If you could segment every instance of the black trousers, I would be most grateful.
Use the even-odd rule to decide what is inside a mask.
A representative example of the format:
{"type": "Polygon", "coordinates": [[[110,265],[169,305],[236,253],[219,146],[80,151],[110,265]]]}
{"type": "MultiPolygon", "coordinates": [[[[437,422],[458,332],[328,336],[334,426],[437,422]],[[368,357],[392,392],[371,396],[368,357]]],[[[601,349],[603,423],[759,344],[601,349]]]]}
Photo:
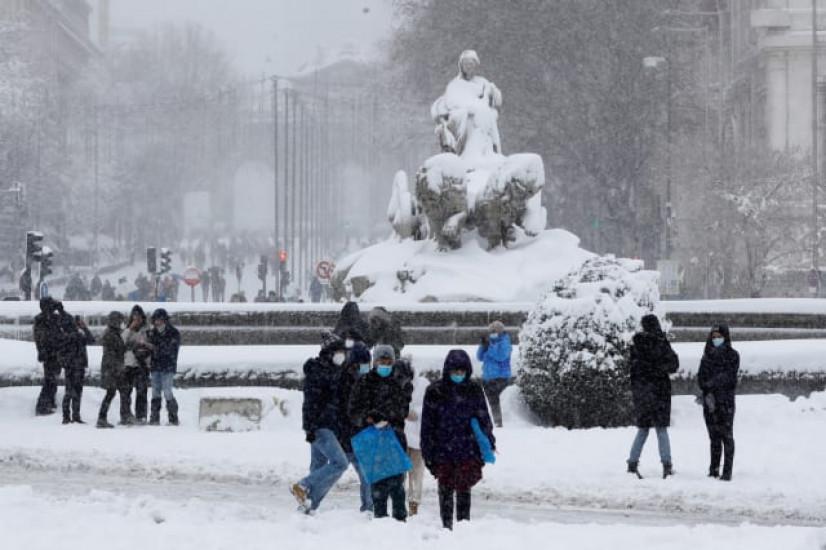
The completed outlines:
{"type": "Polygon", "coordinates": [[[449,529],[453,528],[454,508],[457,521],[470,521],[471,497],[471,491],[457,491],[439,483],[438,490],[440,514],[442,521],[444,527],[449,529]]]}
{"type": "Polygon", "coordinates": [[[406,496],[404,486],[404,474],[400,474],[376,482],[370,485],[372,494],[374,511],[374,517],[378,518],[387,517],[387,501],[389,496],[392,502],[392,510],[393,518],[400,521],[405,521],[407,516],[406,503],[406,496]]]}
{"type": "Polygon", "coordinates": [[[119,388],[111,387],[107,388],[106,392],[99,411],[99,419],[106,420],[109,408],[115,395],[119,393],[120,405],[120,418],[121,422],[127,421],[131,416],[131,387],[122,384],[119,388]]]}
{"type": "Polygon", "coordinates": [[[135,367],[131,366],[126,368],[126,383],[129,388],[130,395],[133,388],[135,391],[135,416],[137,419],[146,420],[148,413],[148,399],[149,377],[149,371],[148,367],[142,366],[135,367]]]}
{"type": "Polygon", "coordinates": [[[62,403],[63,418],[75,420],[80,419],[80,407],[85,375],[85,369],[75,368],[70,368],[65,370],[65,391],[62,403]]]}
{"type": "Polygon", "coordinates": [[[730,477],[733,470],[733,461],[735,449],[735,444],[733,436],[733,427],[735,410],[733,405],[718,405],[712,410],[704,405],[704,418],[710,440],[710,471],[719,472],[721,456],[724,456],[723,475],[730,477]]]}
{"type": "Polygon", "coordinates": [[[61,370],[57,361],[48,361],[43,364],[44,373],[41,391],[36,406],[36,414],[50,414],[52,410],[57,408],[56,399],[56,394],[58,386],[58,378],[61,370]]]}
{"type": "Polygon", "coordinates": [[[485,381],[483,381],[483,389],[489,403],[495,425],[498,427],[502,427],[502,416],[500,400],[500,395],[509,384],[509,379],[503,378],[498,378],[485,381]]]}

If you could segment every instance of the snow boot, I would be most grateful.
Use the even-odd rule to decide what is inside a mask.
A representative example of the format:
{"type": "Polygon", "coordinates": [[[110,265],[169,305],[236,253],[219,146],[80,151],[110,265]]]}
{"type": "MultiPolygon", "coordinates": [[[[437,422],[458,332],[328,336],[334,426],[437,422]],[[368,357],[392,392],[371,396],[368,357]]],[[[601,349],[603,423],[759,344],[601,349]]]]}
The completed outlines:
{"type": "Polygon", "coordinates": [[[160,425],[160,412],[162,403],[161,398],[153,398],[151,401],[151,408],[149,424],[155,426],[160,425]]]}
{"type": "Polygon", "coordinates": [[[673,467],[671,463],[663,463],[663,479],[665,479],[669,476],[673,476],[674,474],[673,467]]]}
{"type": "Polygon", "coordinates": [[[114,426],[107,421],[106,418],[102,417],[98,419],[96,426],[98,428],[114,428],[114,426]]]}
{"type": "Polygon", "coordinates": [[[632,473],[637,475],[638,479],[643,479],[638,469],[639,462],[637,461],[628,461],[627,464],[627,473],[632,473]]]}
{"type": "Polygon", "coordinates": [[[420,505],[416,502],[412,501],[410,501],[408,506],[409,508],[409,516],[413,516],[417,515],[418,511],[418,506],[420,505]]]}
{"type": "Polygon", "coordinates": [[[178,410],[178,406],[177,402],[174,398],[167,401],[166,404],[168,415],[168,420],[170,425],[177,426],[179,425],[178,410]]]}
{"type": "Polygon", "coordinates": [[[63,421],[62,419],[62,424],[66,425],[71,423],[71,419],[67,417],[64,416],[63,421]]]}
{"type": "Polygon", "coordinates": [[[294,483],[290,488],[290,492],[295,498],[299,506],[300,511],[307,513],[309,509],[307,498],[308,494],[308,489],[299,483],[294,483]]]}
{"type": "Polygon", "coordinates": [[[719,465],[718,467],[710,466],[709,470],[708,477],[719,478],[720,476],[719,469],[719,465]]]}

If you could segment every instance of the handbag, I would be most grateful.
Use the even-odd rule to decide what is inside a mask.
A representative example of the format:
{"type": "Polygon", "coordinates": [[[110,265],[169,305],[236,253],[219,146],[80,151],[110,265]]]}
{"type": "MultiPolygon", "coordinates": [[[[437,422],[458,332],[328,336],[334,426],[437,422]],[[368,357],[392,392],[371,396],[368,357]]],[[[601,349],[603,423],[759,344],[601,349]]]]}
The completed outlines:
{"type": "Polygon", "coordinates": [[[389,427],[379,429],[370,425],[351,438],[352,448],[366,481],[371,484],[384,479],[404,473],[412,469],[412,462],[402,447],[393,429],[389,427]]]}

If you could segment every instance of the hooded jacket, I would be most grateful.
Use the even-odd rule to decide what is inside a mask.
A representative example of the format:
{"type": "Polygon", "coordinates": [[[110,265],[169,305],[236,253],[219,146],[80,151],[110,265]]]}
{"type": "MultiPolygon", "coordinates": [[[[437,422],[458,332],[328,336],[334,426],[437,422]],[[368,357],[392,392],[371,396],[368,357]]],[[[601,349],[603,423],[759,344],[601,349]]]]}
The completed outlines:
{"type": "Polygon", "coordinates": [[[450,350],[444,364],[442,379],[431,383],[425,393],[422,410],[421,427],[421,450],[425,462],[432,471],[435,466],[442,463],[460,463],[468,461],[477,461],[480,467],[483,463],[480,450],[471,426],[471,418],[477,418],[481,428],[491,441],[491,445],[495,448],[495,439],[493,435],[493,428],[482,387],[472,379],[472,366],[469,356],[462,350],[450,350]],[[466,373],[465,379],[457,384],[450,379],[450,371],[463,368],[466,373]]]}
{"type": "Polygon", "coordinates": [[[410,381],[403,382],[396,374],[397,364],[394,364],[392,374],[384,378],[378,374],[375,368],[359,378],[351,395],[349,406],[349,413],[351,421],[356,431],[361,431],[369,425],[368,418],[372,418],[374,422],[386,421],[394,430],[403,448],[407,446],[406,439],[404,434],[406,417],[408,416],[412,387],[410,381]]]}
{"type": "Polygon", "coordinates": [[[151,370],[169,373],[173,373],[177,372],[177,366],[180,343],[180,332],[167,320],[165,329],[161,331],[153,327],[149,332],[149,343],[153,345],[151,370]]]}
{"type": "Polygon", "coordinates": [[[56,304],[52,298],[47,297],[40,300],[40,305],[41,313],[34,318],[33,329],[34,340],[38,354],[38,361],[45,363],[53,363],[58,361],[58,353],[62,344],[62,333],[60,327],[60,318],[55,312],[56,304]]]}
{"type": "Polygon", "coordinates": [[[88,366],[88,360],[87,345],[92,345],[96,342],[94,337],[87,327],[82,328],[78,327],[74,317],[66,312],[61,310],[60,316],[61,336],[61,347],[58,355],[65,370],[85,370],[88,366]]]}
{"type": "Polygon", "coordinates": [[[670,423],[671,401],[671,383],[669,375],[676,372],[679,367],[679,360],[662,330],[658,318],[654,315],[647,315],[642,318],[642,331],[634,335],[630,351],[630,379],[637,427],[645,428],[656,427],[668,427],[670,423]]]}
{"type": "Polygon", "coordinates": [[[487,344],[483,344],[478,347],[476,355],[478,360],[483,363],[483,380],[487,381],[495,379],[509,379],[511,376],[511,358],[512,346],[510,337],[506,332],[502,332],[495,337],[490,337],[487,344]]]}
{"type": "Polygon", "coordinates": [[[343,339],[352,339],[356,341],[365,342],[368,334],[368,326],[361,316],[358,304],[354,302],[347,302],[343,307],[340,315],[333,332],[343,339]]]}
{"type": "MultiPolygon", "coordinates": [[[[729,326],[723,325],[718,325],[709,333],[697,376],[698,384],[704,396],[713,395],[713,402],[719,407],[734,408],[740,359],[737,351],[732,348],[729,326]],[[711,341],[711,333],[718,332],[726,339],[720,348],[716,348],[711,341]]],[[[704,399],[706,405],[710,402],[704,399]]]]}
{"type": "Polygon", "coordinates": [[[101,343],[103,350],[101,365],[101,384],[104,389],[115,389],[123,379],[124,371],[124,356],[126,351],[126,347],[122,339],[120,325],[122,317],[111,315],[107,327],[101,339],[101,343]]]}
{"type": "Polygon", "coordinates": [[[307,360],[303,369],[304,374],[302,416],[302,427],[305,432],[312,433],[319,429],[328,429],[339,435],[341,427],[339,420],[339,385],[341,378],[342,367],[335,366],[332,361],[333,354],[337,351],[344,351],[344,346],[337,338],[332,345],[322,348],[318,356],[307,360]]]}

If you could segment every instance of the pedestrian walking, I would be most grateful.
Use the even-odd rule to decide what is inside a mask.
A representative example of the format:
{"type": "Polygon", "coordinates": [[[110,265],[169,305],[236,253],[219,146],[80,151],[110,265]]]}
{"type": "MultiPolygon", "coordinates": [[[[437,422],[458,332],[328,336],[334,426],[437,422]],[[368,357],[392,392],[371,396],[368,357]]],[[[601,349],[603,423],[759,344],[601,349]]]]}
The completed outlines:
{"type": "MultiPolygon", "coordinates": [[[[410,392],[394,374],[396,360],[393,348],[388,345],[377,345],[374,350],[374,368],[359,379],[351,396],[349,409],[351,418],[358,432],[372,425],[379,429],[392,429],[403,449],[407,448],[405,433],[405,420],[409,414],[410,392]]],[[[371,487],[374,517],[379,518],[388,516],[388,499],[392,500],[392,517],[399,521],[405,521],[407,517],[406,498],[403,473],[372,482],[371,487]]]]}
{"type": "Polygon", "coordinates": [[[483,363],[482,379],[484,392],[488,400],[496,427],[502,427],[503,423],[500,400],[500,395],[509,384],[511,377],[511,358],[512,348],[510,336],[506,331],[503,322],[498,320],[490,324],[488,335],[483,336],[476,354],[478,360],[483,363]]]}
{"type": "Polygon", "coordinates": [[[735,396],[738,378],[739,364],[739,353],[732,348],[729,327],[721,324],[712,328],[706,343],[697,378],[702,393],[704,418],[710,441],[710,463],[708,475],[728,482],[732,479],[735,444],[733,434],[733,429],[735,410],[735,396]],[[722,475],[720,473],[720,459],[724,453],[724,459],[722,475]]]}
{"type": "Polygon", "coordinates": [[[40,298],[40,307],[41,313],[35,317],[33,325],[33,334],[37,352],[38,360],[43,366],[43,379],[41,391],[38,398],[35,411],[37,415],[53,414],[57,407],[56,401],[57,383],[61,368],[59,357],[59,352],[62,345],[62,332],[60,326],[60,317],[57,310],[57,302],[50,297],[40,298]]]}
{"type": "Polygon", "coordinates": [[[671,404],[671,382],[669,376],[679,369],[679,360],[662,329],[656,315],[648,314],[641,319],[642,331],[634,335],[630,349],[630,379],[634,410],[638,430],[627,461],[627,471],[641,477],[639,470],[639,460],[651,427],[656,430],[659,452],[663,470],[663,479],[674,474],[673,469],[669,437],[667,428],[670,424],[671,404]]]}
{"type": "Polygon", "coordinates": [[[338,440],[338,432],[340,425],[338,400],[341,371],[346,361],[347,354],[343,340],[334,334],[326,332],[322,335],[321,349],[317,357],[309,359],[304,366],[304,383],[303,392],[302,423],[306,441],[310,444],[311,456],[309,475],[292,485],[290,490],[298,502],[300,511],[311,513],[318,509],[325,496],[345,471],[348,465],[348,459],[338,440]]]}
{"type": "Polygon", "coordinates": [[[345,364],[342,370],[339,385],[339,397],[338,401],[339,407],[338,417],[340,422],[339,434],[339,442],[347,457],[359,477],[360,489],[360,512],[373,512],[373,503],[370,485],[366,479],[353,450],[351,439],[358,431],[349,414],[349,404],[354,389],[359,379],[371,371],[371,355],[369,350],[363,343],[356,343],[349,353],[345,364]]]}
{"type": "Polygon", "coordinates": [[[404,346],[404,338],[400,323],[384,306],[376,306],[369,311],[368,318],[366,340],[367,344],[372,347],[381,344],[392,345],[396,358],[401,358],[401,353],[404,346]]]}
{"type": "Polygon", "coordinates": [[[472,379],[472,366],[470,358],[464,350],[454,349],[449,352],[444,363],[442,378],[430,384],[425,394],[423,405],[421,435],[421,450],[425,465],[438,482],[439,506],[443,527],[453,529],[454,517],[458,521],[470,520],[472,487],[482,479],[483,456],[473,428],[474,418],[495,451],[495,439],[491,420],[482,387],[472,379]]]}
{"type": "Polygon", "coordinates": [[[150,383],[150,362],[153,348],[149,340],[147,317],[141,306],[136,304],[132,308],[127,326],[122,333],[122,339],[126,349],[124,357],[126,383],[130,393],[135,390],[135,409],[134,416],[136,424],[145,424],[147,420],[148,408],[148,390],[150,383]]]}
{"type": "Polygon", "coordinates": [[[80,415],[81,401],[86,370],[88,367],[88,359],[87,346],[95,343],[95,339],[81,317],[71,315],[64,311],[62,304],[58,303],[58,310],[60,314],[60,320],[63,344],[59,353],[64,371],[65,383],[65,390],[62,404],[63,414],[63,424],[76,423],[85,424],[80,415]]]}
{"type": "Polygon", "coordinates": [[[173,394],[174,378],[177,368],[177,362],[180,345],[180,332],[170,323],[168,313],[164,308],[158,308],[152,314],[153,327],[149,332],[149,342],[152,346],[152,357],[150,369],[152,392],[150,418],[149,425],[160,425],[161,397],[165,398],[169,424],[175,426],[179,425],[178,404],[173,394]]]}
{"type": "Polygon", "coordinates": [[[131,425],[135,423],[131,411],[131,390],[127,379],[124,359],[126,348],[122,336],[124,316],[121,312],[111,311],[107,319],[107,327],[101,339],[103,351],[101,366],[101,385],[106,392],[99,411],[97,423],[97,428],[113,428],[107,418],[109,407],[117,392],[120,399],[120,425],[131,425]]]}
{"type": "Polygon", "coordinates": [[[408,415],[405,424],[405,435],[407,440],[408,452],[413,468],[408,474],[408,508],[410,516],[417,515],[422,498],[422,490],[425,467],[421,449],[421,419],[425,393],[430,384],[429,380],[421,374],[417,374],[415,369],[411,366],[414,377],[412,381],[413,391],[408,415]]]}
{"type": "Polygon", "coordinates": [[[351,349],[355,342],[367,342],[368,326],[361,316],[358,304],[354,302],[347,302],[342,309],[333,332],[345,341],[347,349],[351,349]]]}

